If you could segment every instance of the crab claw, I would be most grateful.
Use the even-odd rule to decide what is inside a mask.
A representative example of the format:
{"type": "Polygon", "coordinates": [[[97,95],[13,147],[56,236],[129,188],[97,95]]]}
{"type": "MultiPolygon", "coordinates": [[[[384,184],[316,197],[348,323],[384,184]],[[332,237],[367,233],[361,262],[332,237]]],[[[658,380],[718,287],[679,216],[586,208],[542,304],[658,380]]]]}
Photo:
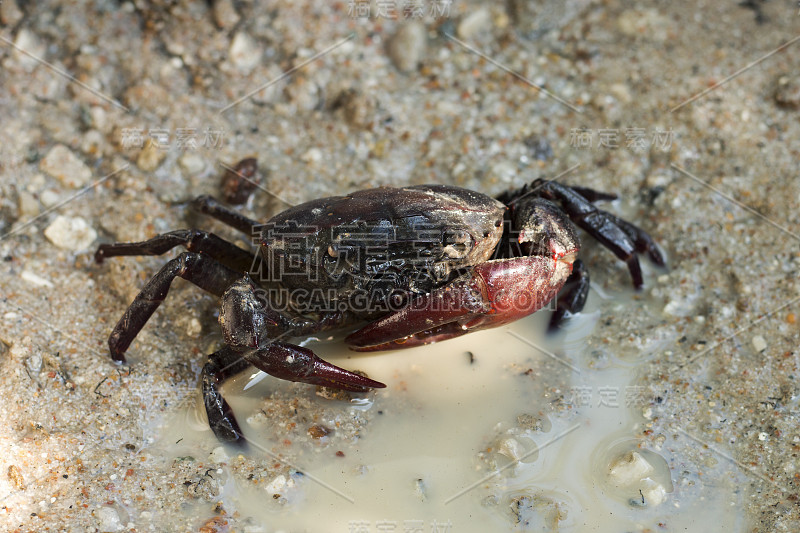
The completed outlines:
{"type": "Polygon", "coordinates": [[[356,351],[370,351],[413,347],[459,336],[467,332],[499,326],[531,314],[549,302],[558,292],[571,272],[575,255],[570,249],[569,253],[560,253],[556,256],[529,256],[490,261],[477,266],[471,272],[415,300],[403,309],[370,323],[347,337],[345,341],[356,351]]]}
{"type": "Polygon", "coordinates": [[[292,344],[280,342],[273,342],[266,346],[250,351],[244,354],[245,359],[255,367],[275,377],[286,380],[328,387],[356,392],[365,392],[373,388],[386,388],[385,384],[346,370],[336,366],[318,357],[311,350],[292,344]]]}

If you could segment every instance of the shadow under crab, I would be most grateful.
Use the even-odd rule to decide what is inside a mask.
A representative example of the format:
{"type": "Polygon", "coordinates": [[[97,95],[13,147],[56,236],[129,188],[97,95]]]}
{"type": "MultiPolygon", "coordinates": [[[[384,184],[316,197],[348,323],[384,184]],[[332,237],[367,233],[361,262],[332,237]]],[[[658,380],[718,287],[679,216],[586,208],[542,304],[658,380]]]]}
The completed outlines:
{"type": "Polygon", "coordinates": [[[130,344],[166,296],[173,278],[180,277],[221,298],[220,322],[226,346],[209,356],[202,373],[203,396],[210,426],[221,442],[246,443],[232,410],[219,391],[220,382],[252,366],[279,378],[352,391],[386,387],[382,383],[332,365],[287,339],[364,324],[344,340],[355,351],[374,351],[412,347],[453,338],[470,332],[503,325],[533,313],[556,298],[552,329],[568,314],[581,311],[589,289],[589,273],[577,256],[580,245],[575,225],[581,227],[628,264],[635,288],[641,287],[643,280],[637,253],[647,253],[656,264],[664,266],[664,258],[650,236],[640,228],[594,206],[592,202],[617,198],[594,190],[540,180],[494,199],[474,191],[443,185],[367,189],[342,196],[314,200],[286,210],[262,224],[233,211],[207,196],[196,199],[192,207],[250,235],[257,235],[259,248],[255,255],[213,234],[195,228],[164,233],[144,242],[104,244],[97,249],[95,260],[124,255],[160,255],[181,244],[188,250],[166,264],[143,288],[110,334],[109,346],[113,360],[123,362],[130,344]]]}

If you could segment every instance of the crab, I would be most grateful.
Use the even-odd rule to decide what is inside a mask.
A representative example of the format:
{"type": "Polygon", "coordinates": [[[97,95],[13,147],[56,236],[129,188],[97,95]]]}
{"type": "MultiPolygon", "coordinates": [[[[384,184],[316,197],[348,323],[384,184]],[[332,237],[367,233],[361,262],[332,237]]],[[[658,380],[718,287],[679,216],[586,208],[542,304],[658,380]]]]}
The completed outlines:
{"type": "Polygon", "coordinates": [[[596,201],[616,199],[615,195],[538,179],[528,185],[495,198],[456,186],[428,185],[397,188],[381,187],[311,201],[288,209],[259,224],[206,195],[193,200],[191,207],[255,238],[258,249],[254,254],[205,230],[185,229],[162,234],[142,242],[102,244],[94,254],[98,264],[108,257],[130,255],[160,255],[179,245],[188,249],[164,265],[144,286],[112,331],[108,343],[112,359],[120,363],[135,337],[166,297],[173,280],[178,276],[221,298],[219,318],[225,346],[210,355],[201,373],[202,393],[210,427],[221,442],[244,445],[246,441],[231,408],[220,392],[222,381],[253,366],[277,378],[355,392],[385,387],[384,383],[330,364],[291,340],[334,329],[357,328],[344,339],[356,351],[389,350],[419,346],[510,323],[552,303],[551,329],[584,307],[589,285],[588,269],[577,257],[580,245],[576,224],[626,263],[636,289],[642,286],[643,278],[637,253],[647,253],[655,264],[663,266],[666,260],[652,238],[642,229],[594,206],[596,201]]]}

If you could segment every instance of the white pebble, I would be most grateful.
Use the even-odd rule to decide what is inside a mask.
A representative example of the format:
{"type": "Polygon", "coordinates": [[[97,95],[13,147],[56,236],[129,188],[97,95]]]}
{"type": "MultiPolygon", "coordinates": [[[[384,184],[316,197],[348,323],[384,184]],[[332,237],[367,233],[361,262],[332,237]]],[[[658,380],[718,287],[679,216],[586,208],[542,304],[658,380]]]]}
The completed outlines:
{"type": "Polygon", "coordinates": [[[181,156],[178,162],[184,171],[191,175],[198,174],[205,168],[205,162],[203,158],[194,152],[187,152],[181,156]]]}
{"type": "Polygon", "coordinates": [[[57,179],[66,186],[74,188],[80,187],[88,184],[92,176],[92,170],[68,148],[60,143],[54,146],[40,162],[40,170],[57,179]]]}
{"type": "Polygon", "coordinates": [[[482,7],[464,17],[459,23],[457,27],[457,35],[462,39],[468,39],[479,33],[489,29],[491,22],[491,15],[489,9],[485,7],[482,7]]]}
{"type": "Polygon", "coordinates": [[[273,494],[278,494],[286,485],[286,477],[283,475],[279,475],[273,480],[268,484],[266,485],[265,489],[268,493],[273,494]]]}
{"type": "Polygon", "coordinates": [[[214,448],[209,456],[210,460],[216,463],[222,463],[228,461],[229,457],[222,446],[214,448]]]}
{"type": "Polygon", "coordinates": [[[229,49],[230,60],[239,71],[248,72],[258,65],[261,59],[261,50],[255,40],[251,36],[244,32],[240,31],[234,36],[229,49]]]}
{"type": "Polygon", "coordinates": [[[46,207],[51,207],[61,200],[57,193],[49,189],[42,192],[39,196],[41,203],[46,207]]]}
{"type": "Polygon", "coordinates": [[[666,498],[666,490],[664,486],[648,478],[648,479],[643,480],[643,485],[646,487],[642,489],[642,496],[647,504],[651,506],[656,506],[662,503],[666,498]]]}
{"type": "Polygon", "coordinates": [[[396,68],[403,72],[408,72],[416,70],[426,48],[426,30],[423,24],[416,22],[405,23],[390,39],[387,48],[388,54],[396,68]]]}
{"type": "Polygon", "coordinates": [[[189,322],[187,329],[187,336],[194,338],[198,338],[202,330],[202,326],[200,322],[196,317],[192,317],[189,322]]]}
{"type": "Polygon", "coordinates": [[[752,338],[752,344],[755,350],[759,353],[763,351],[767,348],[767,344],[763,336],[757,335],[752,338]]]}
{"type": "Polygon", "coordinates": [[[308,163],[317,162],[321,160],[323,156],[322,151],[318,148],[315,147],[310,149],[301,156],[301,160],[308,163]]]}
{"type": "Polygon", "coordinates": [[[224,29],[229,29],[236,25],[239,22],[240,18],[233,4],[232,0],[218,0],[214,2],[213,12],[214,16],[214,20],[219,28],[224,29]]]}
{"type": "Polygon", "coordinates": [[[138,154],[136,163],[139,168],[144,171],[149,172],[155,171],[167,156],[167,151],[165,145],[160,147],[158,143],[148,141],[138,154]]]}
{"type": "Polygon", "coordinates": [[[44,231],[45,236],[56,246],[62,249],[74,251],[80,251],[88,249],[98,236],[96,232],[82,217],[70,217],[59,215],[44,231]]]}
{"type": "Polygon", "coordinates": [[[32,217],[38,215],[40,210],[39,204],[34,196],[30,193],[21,189],[18,193],[18,206],[20,215],[24,217],[32,217]]]}
{"type": "Polygon", "coordinates": [[[21,278],[26,281],[35,285],[50,288],[54,287],[53,283],[48,280],[37,275],[32,272],[27,270],[23,270],[21,274],[21,278]]]}
{"type": "Polygon", "coordinates": [[[0,21],[3,25],[11,27],[15,26],[17,22],[22,19],[24,15],[17,5],[16,1],[8,1],[0,3],[0,21]]]}
{"type": "Polygon", "coordinates": [[[117,513],[113,508],[107,507],[102,507],[96,511],[96,515],[100,522],[100,529],[105,532],[114,532],[122,530],[123,528],[117,513]]]}
{"type": "Polygon", "coordinates": [[[497,452],[513,460],[518,460],[522,458],[525,453],[525,449],[520,442],[513,438],[510,437],[503,440],[500,444],[497,452]]]}
{"type": "Polygon", "coordinates": [[[652,465],[640,454],[634,451],[624,454],[616,459],[610,466],[609,471],[609,475],[614,483],[621,486],[628,485],[639,482],[654,470],[652,465]]]}
{"type": "Polygon", "coordinates": [[[13,55],[23,69],[30,73],[36,67],[40,65],[40,61],[30,56],[34,56],[41,59],[45,59],[46,47],[44,43],[40,40],[34,32],[24,28],[19,31],[15,40],[15,49],[13,55]],[[24,50],[31,55],[25,54],[19,50],[24,50]]]}

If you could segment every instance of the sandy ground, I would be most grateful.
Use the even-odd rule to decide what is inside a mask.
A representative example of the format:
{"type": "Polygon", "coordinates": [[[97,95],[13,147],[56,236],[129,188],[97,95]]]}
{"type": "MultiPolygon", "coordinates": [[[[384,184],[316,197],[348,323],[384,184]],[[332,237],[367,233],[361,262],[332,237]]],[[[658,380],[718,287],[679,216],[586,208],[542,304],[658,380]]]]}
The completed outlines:
{"type": "MultiPolygon", "coordinates": [[[[196,223],[185,203],[198,194],[219,194],[220,165],[256,156],[265,178],[245,211],[258,218],[304,200],[369,187],[433,182],[459,185],[495,194],[542,176],[620,193],[625,214],[656,236],[669,257],[669,270],[649,279],[642,298],[599,324],[596,332],[620,353],[639,358],[640,382],[654,393],[643,438],[689,458],[672,479],[703,484],[702,470],[724,462],[743,474],[748,531],[800,531],[798,392],[800,189],[797,164],[800,146],[800,25],[796,2],[642,2],[573,0],[499,4],[418,2],[419,12],[360,2],[114,1],[27,3],[3,0],[0,7],[0,386],[0,524],[7,531],[101,530],[261,530],[215,505],[216,489],[203,493],[201,480],[209,471],[208,461],[179,462],[150,450],[157,422],[195,395],[203,353],[215,340],[214,301],[182,281],[137,341],[135,365],[118,367],[109,361],[104,340],[143,280],[164,261],[156,258],[114,260],[97,267],[91,257],[98,242],[141,239],[196,223]],[[202,517],[180,514],[187,501],[204,501],[202,517]]],[[[590,264],[596,283],[619,286],[630,282],[608,254],[591,254],[590,264]]],[[[239,474],[267,477],[273,465],[249,458],[239,474]]],[[[219,224],[203,222],[203,227],[234,236],[219,224]]]]}

